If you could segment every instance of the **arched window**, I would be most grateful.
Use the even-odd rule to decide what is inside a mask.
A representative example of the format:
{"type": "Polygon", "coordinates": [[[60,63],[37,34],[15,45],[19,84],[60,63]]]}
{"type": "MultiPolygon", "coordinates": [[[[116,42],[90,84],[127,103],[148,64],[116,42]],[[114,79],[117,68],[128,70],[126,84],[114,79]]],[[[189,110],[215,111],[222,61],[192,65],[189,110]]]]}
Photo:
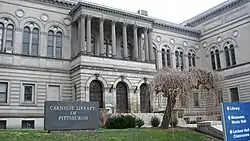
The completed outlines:
{"type": "Polygon", "coordinates": [[[5,52],[11,53],[10,52],[10,51],[12,52],[13,45],[14,33],[14,23],[10,20],[6,18],[2,18],[1,20],[0,18],[0,51],[5,52]]]}
{"type": "Polygon", "coordinates": [[[56,35],[56,56],[55,54],[56,58],[61,58],[62,56],[62,33],[61,32],[57,32],[56,35]]]}
{"type": "Polygon", "coordinates": [[[170,50],[168,46],[164,46],[166,47],[162,49],[162,66],[164,67],[168,66],[166,67],[171,67],[171,54],[170,50]]]}
{"type": "Polygon", "coordinates": [[[166,67],[166,62],[165,53],[165,49],[160,50],[162,51],[162,66],[165,67],[166,67]]]}
{"type": "Polygon", "coordinates": [[[8,24],[10,25],[7,25],[6,38],[6,47],[13,47],[13,40],[14,30],[14,26],[12,24],[8,24]]]}
{"type": "Polygon", "coordinates": [[[227,67],[231,66],[236,65],[236,60],[235,51],[235,47],[233,43],[229,41],[227,41],[224,46],[225,56],[226,61],[226,65],[227,67]]]}
{"type": "Polygon", "coordinates": [[[214,47],[213,47],[210,52],[211,61],[212,65],[212,69],[214,70],[221,69],[220,54],[218,49],[214,47]]]}
{"type": "Polygon", "coordinates": [[[30,36],[30,28],[29,27],[25,27],[23,33],[23,47],[22,52],[23,54],[27,54],[28,56],[29,52],[29,48],[30,36]]]}
{"type": "Polygon", "coordinates": [[[157,65],[157,52],[156,47],[153,47],[153,56],[154,54],[153,58],[155,59],[156,70],[158,68],[157,65]]]}
{"type": "Polygon", "coordinates": [[[91,54],[94,55],[95,55],[96,49],[96,41],[94,37],[91,37],[91,54]]]}
{"type": "Polygon", "coordinates": [[[48,31],[47,46],[47,55],[48,57],[57,58],[62,58],[62,34],[61,30],[57,27],[54,27],[54,30],[50,30],[48,31]]]}
{"type": "Polygon", "coordinates": [[[192,49],[188,54],[188,59],[189,67],[195,67],[196,65],[196,55],[194,51],[192,49]]]}
{"type": "Polygon", "coordinates": [[[3,44],[4,30],[4,24],[0,23],[0,50],[2,50],[3,44]]]}
{"type": "Polygon", "coordinates": [[[182,50],[181,49],[177,49],[175,52],[176,62],[176,68],[182,70],[184,70],[184,55],[182,50]]]}
{"type": "Polygon", "coordinates": [[[36,56],[38,55],[39,37],[39,29],[37,25],[33,23],[29,23],[24,27],[23,34],[23,42],[22,53],[26,55],[32,55],[36,56]]]}

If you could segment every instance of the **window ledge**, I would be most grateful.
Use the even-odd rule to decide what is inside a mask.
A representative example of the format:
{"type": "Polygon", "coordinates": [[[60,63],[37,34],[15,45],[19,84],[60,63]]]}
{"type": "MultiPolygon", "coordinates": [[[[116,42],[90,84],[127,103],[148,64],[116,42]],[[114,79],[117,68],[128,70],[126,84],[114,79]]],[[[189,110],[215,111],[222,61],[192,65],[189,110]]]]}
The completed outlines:
{"type": "Polygon", "coordinates": [[[22,103],[18,106],[31,107],[37,107],[37,104],[27,103],[22,103]]]}
{"type": "Polygon", "coordinates": [[[7,103],[0,103],[0,106],[9,106],[11,104],[7,103]]]}

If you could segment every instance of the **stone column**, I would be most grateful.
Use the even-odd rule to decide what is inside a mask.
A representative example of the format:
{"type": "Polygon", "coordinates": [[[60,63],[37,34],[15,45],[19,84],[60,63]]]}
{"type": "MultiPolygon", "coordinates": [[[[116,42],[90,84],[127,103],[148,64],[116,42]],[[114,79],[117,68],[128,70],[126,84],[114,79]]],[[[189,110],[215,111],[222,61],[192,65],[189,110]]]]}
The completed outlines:
{"type": "Polygon", "coordinates": [[[153,51],[152,38],[152,29],[149,29],[148,38],[149,44],[148,42],[149,52],[149,56],[150,62],[154,62],[155,60],[153,51]]]}
{"type": "Polygon", "coordinates": [[[127,30],[126,32],[127,28],[127,24],[125,23],[123,23],[123,47],[124,55],[124,59],[128,59],[128,55],[127,42],[127,30]]]}
{"type": "Polygon", "coordinates": [[[112,28],[111,26],[112,32],[112,57],[115,58],[116,58],[116,25],[115,27],[116,23],[115,21],[112,21],[112,28]]]}
{"type": "Polygon", "coordinates": [[[90,16],[88,16],[87,19],[87,54],[91,54],[91,21],[92,17],[90,16]]]}
{"type": "Polygon", "coordinates": [[[103,28],[104,19],[102,18],[100,19],[99,28],[100,42],[100,56],[104,56],[104,26],[103,28]]]}
{"type": "Polygon", "coordinates": [[[149,62],[149,53],[148,40],[148,35],[147,30],[149,29],[145,28],[144,29],[144,37],[145,51],[145,61],[148,62],[149,62]]]}
{"type": "Polygon", "coordinates": [[[135,30],[133,30],[134,32],[134,52],[135,56],[134,54],[134,58],[137,62],[139,60],[138,49],[138,39],[137,34],[138,36],[137,30],[138,28],[136,24],[133,29],[135,30]]]}
{"type": "Polygon", "coordinates": [[[85,17],[87,16],[83,15],[81,17],[81,26],[80,30],[81,34],[80,35],[80,47],[82,48],[80,48],[83,53],[86,53],[85,36],[85,17]]]}

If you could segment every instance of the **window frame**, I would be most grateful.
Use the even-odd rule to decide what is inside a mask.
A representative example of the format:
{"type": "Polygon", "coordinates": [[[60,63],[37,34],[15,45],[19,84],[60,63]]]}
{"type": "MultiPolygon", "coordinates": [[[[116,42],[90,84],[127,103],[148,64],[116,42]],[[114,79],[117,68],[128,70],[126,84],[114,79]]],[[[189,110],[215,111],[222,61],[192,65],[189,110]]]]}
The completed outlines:
{"type": "Polygon", "coordinates": [[[47,94],[46,95],[46,99],[47,101],[47,96],[49,89],[50,85],[51,86],[59,87],[59,97],[58,101],[61,101],[62,99],[62,92],[63,88],[62,90],[62,85],[57,83],[49,83],[51,84],[47,84],[47,89],[46,87],[47,94]]]}
{"type": "Polygon", "coordinates": [[[12,19],[6,17],[2,17],[1,19],[0,17],[0,23],[3,24],[3,28],[2,39],[2,45],[0,47],[0,52],[6,52],[6,48],[9,47],[6,43],[7,43],[7,37],[8,27],[9,25],[13,26],[12,30],[11,34],[12,33],[11,39],[12,37],[11,44],[12,52],[10,53],[13,53],[15,44],[15,36],[16,26],[12,19]]]}
{"type": "Polygon", "coordinates": [[[37,83],[31,82],[21,82],[21,92],[20,90],[21,95],[20,104],[23,105],[36,105],[37,101],[37,83]],[[25,86],[32,86],[33,88],[32,92],[33,90],[32,97],[32,101],[25,101],[25,92],[24,94],[25,90],[25,86]]]}
{"type": "Polygon", "coordinates": [[[21,128],[24,129],[35,129],[35,120],[21,120],[21,128]],[[32,125],[33,123],[33,127],[31,128],[24,128],[24,122],[28,123],[29,122],[33,122],[32,125]]]}
{"type": "Polygon", "coordinates": [[[64,33],[61,29],[61,28],[56,26],[52,26],[52,28],[50,28],[47,32],[47,42],[46,46],[47,54],[46,56],[50,58],[61,59],[63,58],[63,51],[64,45],[63,47],[64,40],[64,36],[63,32],[64,33]],[[57,41],[58,36],[56,36],[60,33],[61,35],[61,46],[58,46],[57,41]],[[50,32],[54,34],[50,35],[52,36],[52,46],[48,44],[50,34],[49,34],[50,32]],[[49,56],[49,52],[48,48],[51,47],[52,47],[52,54],[53,55],[49,56]],[[57,52],[57,48],[60,48],[60,55],[58,58],[57,52]],[[55,29],[52,29],[53,28],[55,29]]]}
{"type": "Polygon", "coordinates": [[[240,100],[240,90],[239,92],[240,88],[239,86],[233,86],[228,88],[228,93],[230,102],[240,102],[241,98],[240,100]],[[239,101],[232,101],[231,89],[235,89],[233,88],[237,88],[238,100],[239,101]]]}
{"type": "Polygon", "coordinates": [[[221,52],[218,47],[212,47],[212,49],[210,49],[209,54],[210,59],[211,63],[211,66],[212,70],[218,70],[222,68],[221,60],[221,56],[222,57],[220,52],[221,52]],[[213,54],[213,58],[212,56],[213,54]]]}
{"type": "Polygon", "coordinates": [[[7,95],[6,102],[5,103],[1,103],[0,101],[0,106],[3,105],[1,106],[9,105],[10,93],[10,81],[7,81],[1,80],[0,83],[4,83],[7,84],[7,90],[6,88],[7,92],[6,97],[7,95]]]}
{"type": "Polygon", "coordinates": [[[201,102],[200,95],[200,91],[194,91],[193,94],[193,102],[194,108],[200,108],[201,106],[200,100],[201,102]],[[198,105],[195,105],[195,98],[194,100],[195,95],[196,93],[198,97],[197,96],[198,100],[197,98],[198,105]]]}
{"type": "Polygon", "coordinates": [[[236,53],[236,49],[237,45],[231,40],[227,41],[226,40],[224,44],[223,45],[224,55],[225,63],[225,67],[231,67],[237,65],[236,53]]]}

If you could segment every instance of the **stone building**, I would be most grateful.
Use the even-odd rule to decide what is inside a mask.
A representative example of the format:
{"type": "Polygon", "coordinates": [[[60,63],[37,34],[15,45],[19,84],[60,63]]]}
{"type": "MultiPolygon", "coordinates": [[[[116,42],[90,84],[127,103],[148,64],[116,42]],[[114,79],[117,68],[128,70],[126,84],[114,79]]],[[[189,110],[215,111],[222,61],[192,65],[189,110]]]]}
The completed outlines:
{"type": "Polygon", "coordinates": [[[166,99],[148,95],[148,83],[157,69],[164,67],[178,68],[182,70],[195,66],[218,71],[227,78],[223,81],[223,88],[217,97],[207,97],[199,92],[195,92],[192,102],[192,106],[188,108],[183,107],[185,120],[203,120],[219,118],[220,113],[219,104],[222,100],[227,101],[246,101],[250,100],[248,95],[249,89],[250,70],[248,48],[250,29],[249,20],[250,5],[249,0],[233,0],[227,1],[215,7],[180,24],[176,24],[151,17],[145,11],[141,10],[136,13],[129,12],[92,3],[63,0],[0,0],[0,122],[0,128],[43,128],[43,108],[45,100],[76,101],[99,101],[100,108],[104,108],[113,113],[148,113],[161,111],[166,103],[166,99]]]}

